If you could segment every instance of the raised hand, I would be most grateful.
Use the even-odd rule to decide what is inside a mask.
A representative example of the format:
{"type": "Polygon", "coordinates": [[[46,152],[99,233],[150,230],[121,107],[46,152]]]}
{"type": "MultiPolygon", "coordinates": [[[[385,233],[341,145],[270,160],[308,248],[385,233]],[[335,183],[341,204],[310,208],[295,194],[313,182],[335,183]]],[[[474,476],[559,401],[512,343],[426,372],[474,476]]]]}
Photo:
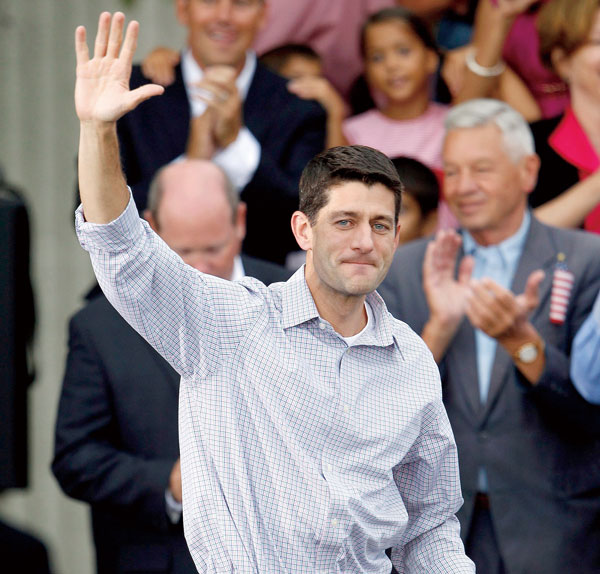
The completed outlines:
{"type": "Polygon", "coordinates": [[[459,324],[465,313],[468,290],[468,283],[474,264],[472,257],[466,257],[460,262],[457,279],[455,273],[458,251],[462,241],[460,236],[453,230],[440,230],[433,241],[429,243],[425,255],[423,269],[423,285],[430,311],[430,316],[444,326],[453,328],[459,324]]]}
{"type": "Polygon", "coordinates": [[[89,57],[85,27],[79,25],[75,34],[75,45],[77,64],[75,95],[75,103],[77,115],[82,123],[90,121],[108,123],[114,122],[143,101],[153,96],[162,94],[164,90],[160,85],[148,84],[130,92],[129,85],[133,57],[136,49],[139,26],[136,21],[130,21],[123,42],[123,34],[125,15],[117,11],[112,18],[109,12],[105,12],[100,15],[94,49],[93,59],[89,57]]]}
{"type": "Polygon", "coordinates": [[[433,241],[429,243],[425,254],[423,266],[423,285],[430,313],[429,319],[425,325],[421,335],[438,363],[442,359],[465,315],[469,279],[473,270],[474,262],[472,257],[466,257],[460,262],[457,279],[455,273],[458,251],[462,241],[461,237],[453,230],[440,230],[433,241]]]}
{"type": "Polygon", "coordinates": [[[198,92],[196,97],[204,103],[214,118],[213,133],[214,143],[217,148],[224,148],[235,141],[242,126],[242,101],[235,82],[236,72],[232,66],[216,65],[205,68],[202,80],[197,84],[198,92]]]}

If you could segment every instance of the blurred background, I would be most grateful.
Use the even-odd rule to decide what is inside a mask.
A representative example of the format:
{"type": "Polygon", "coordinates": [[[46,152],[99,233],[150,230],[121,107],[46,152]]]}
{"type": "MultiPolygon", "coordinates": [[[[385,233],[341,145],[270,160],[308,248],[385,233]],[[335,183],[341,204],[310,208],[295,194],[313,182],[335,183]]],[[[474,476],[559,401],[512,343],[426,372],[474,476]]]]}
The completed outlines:
{"type": "Polygon", "coordinates": [[[183,31],[177,26],[171,0],[137,0],[133,5],[123,0],[104,0],[100,3],[90,0],[0,0],[0,164],[5,180],[22,191],[28,207],[31,227],[31,272],[37,310],[37,318],[34,354],[36,377],[29,389],[29,486],[24,489],[8,489],[0,493],[0,518],[41,538],[47,545],[54,574],[92,574],[93,556],[87,506],[66,497],[60,490],[49,469],[53,445],[53,430],[66,353],[67,319],[82,303],[82,297],[93,281],[88,258],[76,241],[73,226],[73,216],[78,126],[73,105],[73,95],[75,63],[73,45],[74,30],[79,23],[94,31],[100,10],[124,10],[128,18],[138,19],[142,25],[138,51],[139,59],[157,44],[176,46],[183,42],[183,31]]]}

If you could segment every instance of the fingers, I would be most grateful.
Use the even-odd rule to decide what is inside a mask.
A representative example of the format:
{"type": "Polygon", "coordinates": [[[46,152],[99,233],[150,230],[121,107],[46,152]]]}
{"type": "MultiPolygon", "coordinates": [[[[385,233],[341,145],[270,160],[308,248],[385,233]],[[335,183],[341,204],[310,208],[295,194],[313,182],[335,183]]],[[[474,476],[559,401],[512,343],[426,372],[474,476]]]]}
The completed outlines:
{"type": "MultiPolygon", "coordinates": [[[[126,33],[122,51],[121,52],[121,56],[128,67],[131,67],[137,46],[137,42],[139,31],[139,26],[138,22],[134,20],[129,23],[126,33]]],[[[122,32],[122,24],[121,26],[121,31],[119,34],[119,39],[122,32]]],[[[115,57],[119,56],[117,50],[117,54],[115,57]]]]}
{"type": "Polygon", "coordinates": [[[164,87],[156,84],[146,84],[128,93],[128,110],[132,110],[142,102],[152,97],[160,95],[164,92],[164,87]]]}
{"type": "Polygon", "coordinates": [[[536,270],[529,275],[523,294],[518,298],[520,303],[523,307],[523,312],[528,315],[535,309],[536,309],[539,303],[539,286],[545,277],[545,273],[541,270],[536,270]]]}
{"type": "Polygon", "coordinates": [[[106,54],[107,45],[111,20],[111,16],[109,12],[104,12],[99,15],[98,27],[95,41],[94,52],[94,58],[103,58],[106,54]]]}
{"type": "Polygon", "coordinates": [[[106,56],[113,58],[118,58],[121,46],[125,17],[123,13],[117,11],[112,18],[108,40],[108,45],[106,49],[106,56]]]}
{"type": "Polygon", "coordinates": [[[475,261],[472,256],[465,256],[462,260],[459,266],[458,275],[458,282],[461,284],[466,285],[469,281],[473,272],[475,261]]]}
{"type": "Polygon", "coordinates": [[[86,30],[84,26],[77,26],[75,33],[75,43],[76,61],[78,66],[85,64],[89,61],[89,50],[87,44],[86,34],[86,30]]]}

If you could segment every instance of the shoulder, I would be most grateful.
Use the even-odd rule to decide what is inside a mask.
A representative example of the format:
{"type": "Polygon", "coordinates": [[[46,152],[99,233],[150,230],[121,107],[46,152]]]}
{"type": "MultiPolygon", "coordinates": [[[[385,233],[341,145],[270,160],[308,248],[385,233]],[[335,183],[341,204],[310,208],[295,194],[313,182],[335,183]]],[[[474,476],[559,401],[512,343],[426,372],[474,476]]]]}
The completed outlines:
{"type": "Polygon", "coordinates": [[[348,128],[353,129],[376,123],[381,123],[385,122],[385,116],[375,108],[374,108],[348,118],[343,122],[344,128],[348,128]]]}
{"type": "Polygon", "coordinates": [[[243,254],[242,259],[245,273],[249,276],[254,277],[267,285],[271,283],[282,281],[286,281],[292,274],[290,271],[283,267],[272,262],[248,256],[243,254]]]}
{"type": "Polygon", "coordinates": [[[413,269],[412,275],[420,276],[421,266],[428,243],[432,240],[431,236],[412,241],[401,246],[396,250],[390,269],[391,274],[401,272],[405,269],[413,269]],[[414,266],[418,264],[418,269],[414,266]]]}
{"type": "Polygon", "coordinates": [[[108,329],[118,328],[122,326],[128,327],[127,323],[122,318],[101,292],[91,299],[78,311],[71,317],[70,324],[71,328],[80,331],[85,331],[95,335],[104,332],[108,329]]]}

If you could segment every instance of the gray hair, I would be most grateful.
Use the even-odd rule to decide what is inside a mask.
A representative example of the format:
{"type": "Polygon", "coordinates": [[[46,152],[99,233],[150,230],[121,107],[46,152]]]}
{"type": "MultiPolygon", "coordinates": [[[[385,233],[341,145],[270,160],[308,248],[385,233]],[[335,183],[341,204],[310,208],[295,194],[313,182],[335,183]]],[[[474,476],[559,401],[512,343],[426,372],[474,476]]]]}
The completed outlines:
{"type": "MultiPolygon", "coordinates": [[[[158,222],[158,216],[160,204],[162,200],[164,189],[162,182],[162,173],[172,164],[166,164],[156,172],[151,181],[149,188],[147,200],[147,208],[156,222],[158,222]]],[[[227,202],[231,208],[232,216],[232,221],[235,222],[240,199],[239,194],[231,180],[223,169],[215,164],[212,164],[220,170],[224,178],[225,186],[224,190],[227,202]]],[[[191,161],[183,159],[179,161],[191,161]]],[[[200,187],[202,185],[200,181],[198,185],[200,187]]]]}
{"type": "Polygon", "coordinates": [[[472,128],[486,125],[493,123],[499,128],[502,134],[505,149],[512,161],[516,162],[528,155],[536,154],[533,136],[528,124],[521,114],[504,102],[493,99],[478,98],[467,101],[452,108],[447,115],[445,122],[446,134],[456,128],[472,128]]]}

